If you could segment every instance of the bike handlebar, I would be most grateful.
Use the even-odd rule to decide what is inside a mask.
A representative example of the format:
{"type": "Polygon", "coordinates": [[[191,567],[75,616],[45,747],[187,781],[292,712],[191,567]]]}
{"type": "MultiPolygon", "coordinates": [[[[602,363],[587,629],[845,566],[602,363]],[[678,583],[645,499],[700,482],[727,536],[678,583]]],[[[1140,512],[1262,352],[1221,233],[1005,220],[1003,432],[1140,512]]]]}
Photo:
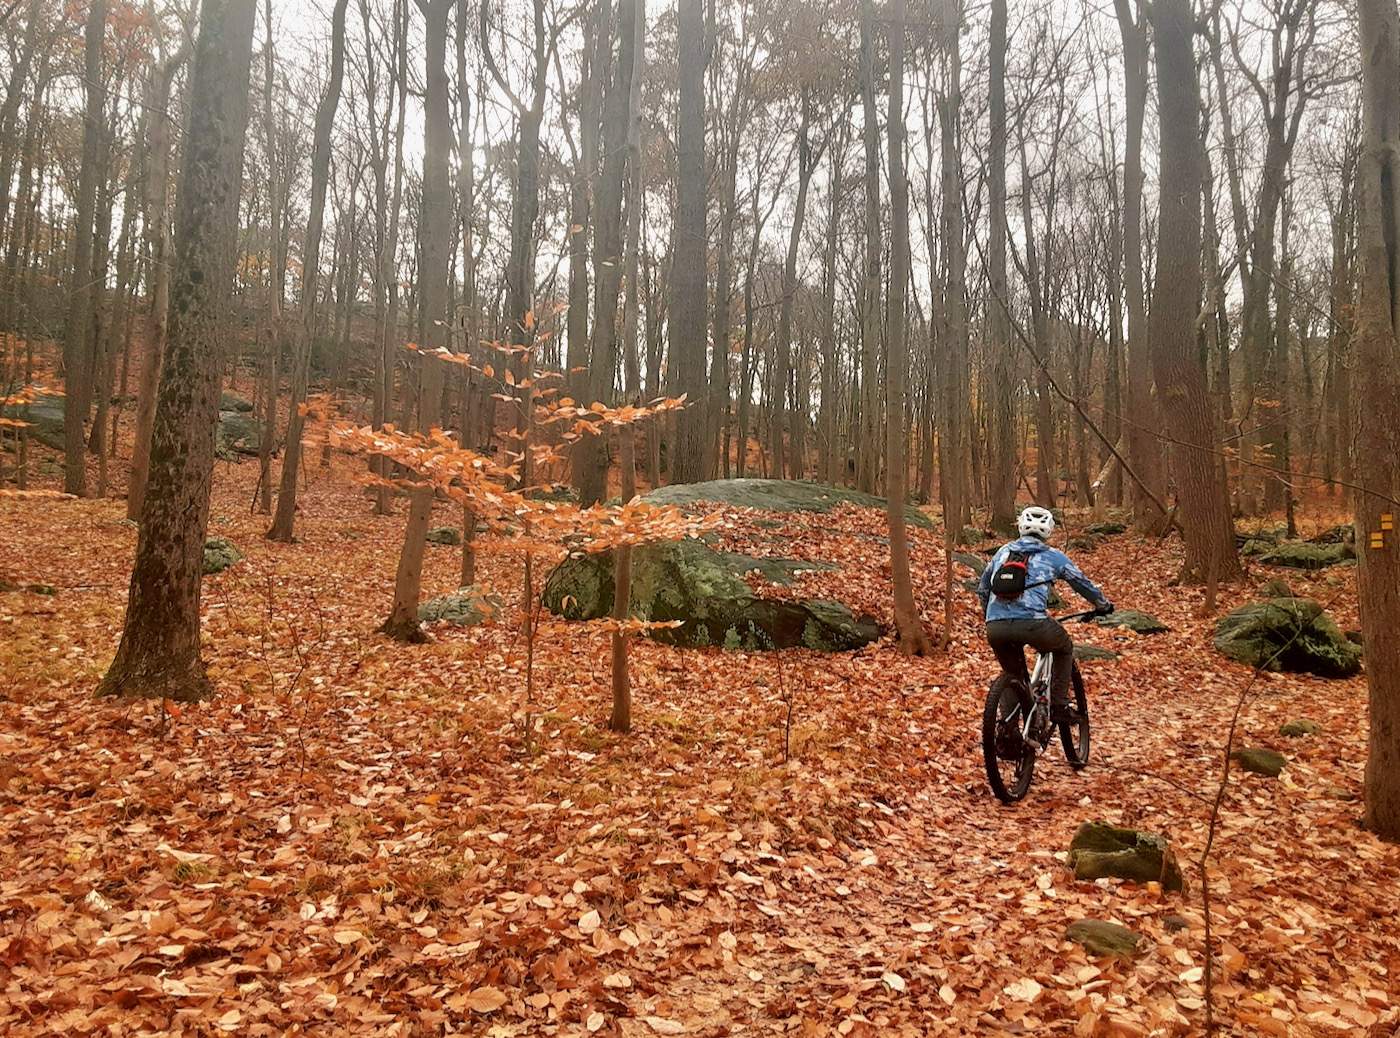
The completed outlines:
{"type": "Polygon", "coordinates": [[[1084,612],[1058,617],[1056,619],[1063,623],[1069,621],[1077,621],[1083,623],[1087,623],[1102,616],[1107,615],[1096,610],[1090,610],[1084,612]]]}

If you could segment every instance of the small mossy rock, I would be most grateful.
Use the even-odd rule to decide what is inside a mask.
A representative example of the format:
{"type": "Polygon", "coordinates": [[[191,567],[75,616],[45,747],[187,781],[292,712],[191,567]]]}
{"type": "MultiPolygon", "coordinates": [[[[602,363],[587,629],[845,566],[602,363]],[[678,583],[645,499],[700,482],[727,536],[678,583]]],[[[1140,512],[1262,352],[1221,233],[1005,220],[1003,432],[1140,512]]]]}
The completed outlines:
{"type": "Polygon", "coordinates": [[[1292,738],[1296,738],[1319,733],[1322,729],[1320,723],[1307,719],[1296,719],[1283,723],[1279,729],[1280,734],[1292,738]]]}
{"type": "Polygon", "coordinates": [[[1222,654],[1245,665],[1277,671],[1304,672],[1328,678],[1348,678],[1360,670],[1362,649],[1346,639],[1316,600],[1304,598],[1277,598],[1245,604],[1217,620],[1217,633],[1212,644],[1222,654]]]}
{"type": "Polygon", "coordinates": [[[1260,539],[1251,538],[1244,541],[1239,548],[1240,555],[1250,557],[1257,557],[1266,555],[1273,551],[1276,546],[1271,542],[1260,539]]]}
{"type": "Polygon", "coordinates": [[[1171,630],[1166,624],[1147,613],[1136,609],[1120,609],[1109,615],[1097,618],[1096,623],[1103,627],[1124,627],[1143,635],[1165,633],[1171,630]]]}
{"type": "Polygon", "coordinates": [[[57,595],[57,588],[52,585],[37,583],[26,586],[26,590],[34,594],[47,597],[52,597],[57,595]]]}
{"type": "Polygon", "coordinates": [[[461,589],[456,593],[438,596],[421,603],[418,609],[418,619],[423,622],[445,621],[458,626],[474,626],[498,614],[503,607],[503,600],[497,595],[487,595],[479,585],[461,589]]]}
{"type": "Polygon", "coordinates": [[[1258,559],[1262,564],[1307,570],[1318,570],[1339,564],[1355,557],[1354,548],[1348,544],[1332,544],[1322,545],[1303,542],[1283,543],[1258,559]]]}
{"type": "Polygon", "coordinates": [[[1250,747],[1234,751],[1230,755],[1231,759],[1237,761],[1243,770],[1275,778],[1279,776],[1287,765],[1287,758],[1270,748],[1250,747]]]}
{"type": "Polygon", "coordinates": [[[1141,946],[1145,939],[1141,934],[1120,925],[1100,920],[1081,919],[1071,923],[1066,932],[1066,938],[1082,945],[1088,954],[1098,957],[1130,958],[1138,954],[1141,946]]]}
{"type": "Polygon", "coordinates": [[[1161,922],[1166,929],[1172,932],[1178,932],[1190,929],[1191,923],[1181,915],[1171,914],[1162,917],[1161,922]]]}
{"type": "Polygon", "coordinates": [[[1338,786],[1329,786],[1324,789],[1324,794],[1333,799],[1344,802],[1354,802],[1359,799],[1358,793],[1354,790],[1338,786]]]}
{"type": "Polygon", "coordinates": [[[1118,878],[1140,883],[1160,881],[1164,889],[1182,891],[1184,884],[1184,877],[1171,852],[1168,842],[1164,837],[1104,822],[1086,822],[1080,827],[1070,845],[1067,861],[1077,880],[1093,880],[1103,878],[1118,878]]]}
{"type": "Polygon", "coordinates": [[[1101,539],[1099,536],[1085,532],[1070,536],[1067,541],[1067,546],[1071,549],[1092,552],[1098,547],[1101,539]]]}
{"type": "Polygon", "coordinates": [[[1310,539],[1311,543],[1323,545],[1348,544],[1355,544],[1355,527],[1351,524],[1344,524],[1329,528],[1310,539]]]}
{"type": "Polygon", "coordinates": [[[36,439],[49,448],[62,451],[66,448],[64,424],[65,420],[65,397],[56,394],[40,393],[30,403],[0,406],[0,417],[30,423],[26,434],[32,439],[36,439]]]}
{"type": "Polygon", "coordinates": [[[438,527],[429,530],[426,536],[426,541],[433,544],[446,546],[459,545],[463,542],[460,531],[454,527],[438,527]]]}
{"type": "MultiPolygon", "coordinates": [[[[743,576],[756,570],[772,583],[790,583],[799,571],[836,568],[831,563],[754,557],[716,551],[692,539],[643,545],[634,551],[629,614],[647,621],[681,621],[681,626],[652,631],[654,639],[683,647],[715,647],[746,651],[800,647],[829,652],[857,649],[879,637],[879,626],[869,617],[856,618],[844,604],[823,600],[793,601],[758,598],[743,576]]],[[[557,566],[547,579],[541,601],[555,614],[582,621],[611,615],[614,595],[613,554],[608,551],[568,558],[557,566]]]]}
{"type": "MultiPolygon", "coordinates": [[[[650,504],[687,506],[701,501],[778,512],[808,512],[827,513],[842,503],[885,510],[888,506],[886,500],[848,488],[836,487],[805,480],[781,480],[744,478],[665,486],[649,492],[642,498],[650,504]]],[[[907,508],[906,515],[907,524],[933,530],[932,520],[918,508],[907,508]]]]}
{"type": "Polygon", "coordinates": [[[1280,578],[1274,577],[1266,581],[1260,588],[1260,597],[1265,599],[1284,598],[1296,597],[1288,583],[1280,578]]]}
{"type": "Polygon", "coordinates": [[[11,584],[3,579],[0,579],[0,593],[8,593],[22,590],[22,585],[11,584]]]}
{"type": "Polygon", "coordinates": [[[220,411],[231,411],[243,413],[251,413],[254,409],[253,403],[235,392],[227,389],[221,392],[220,405],[220,411]]]}
{"type": "Polygon", "coordinates": [[[1075,644],[1073,648],[1074,659],[1079,662],[1110,661],[1118,659],[1118,653],[1092,645],[1084,644],[1075,644]]]}
{"type": "Polygon", "coordinates": [[[203,554],[203,575],[209,575],[223,572],[244,558],[243,554],[229,539],[222,537],[206,538],[203,554]]]}
{"type": "Polygon", "coordinates": [[[1113,536],[1122,534],[1127,531],[1127,526],[1123,523],[1115,521],[1106,521],[1086,526],[1084,533],[1100,536],[1113,536]]]}
{"type": "Polygon", "coordinates": [[[979,528],[971,526],[964,526],[962,530],[961,542],[967,544],[978,544],[988,539],[987,533],[983,530],[979,528]]]}

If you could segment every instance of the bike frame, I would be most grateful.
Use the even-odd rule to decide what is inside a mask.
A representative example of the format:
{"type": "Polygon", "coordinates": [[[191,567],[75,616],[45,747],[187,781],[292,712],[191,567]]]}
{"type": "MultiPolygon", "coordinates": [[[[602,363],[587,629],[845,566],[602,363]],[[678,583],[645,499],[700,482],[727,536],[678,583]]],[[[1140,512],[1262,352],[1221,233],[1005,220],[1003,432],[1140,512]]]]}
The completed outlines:
{"type": "MultiPolygon", "coordinates": [[[[1031,672],[1026,692],[1030,702],[1024,705],[1025,715],[1022,726],[1022,738],[1028,742],[1039,742],[1032,738],[1032,724],[1036,714],[1035,706],[1039,705],[1048,710],[1048,692],[1054,653],[1037,653],[1036,662],[1031,672]]],[[[1085,621],[1098,615],[1094,610],[1057,618],[1062,623],[1069,621],[1085,621]]]]}

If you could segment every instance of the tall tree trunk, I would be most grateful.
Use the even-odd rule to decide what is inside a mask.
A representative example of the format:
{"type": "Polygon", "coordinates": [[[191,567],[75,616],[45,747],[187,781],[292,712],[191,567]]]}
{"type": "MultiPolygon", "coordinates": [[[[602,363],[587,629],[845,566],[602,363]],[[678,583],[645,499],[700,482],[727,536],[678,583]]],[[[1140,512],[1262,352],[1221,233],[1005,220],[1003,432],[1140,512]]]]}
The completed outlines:
{"type": "MultiPolygon", "coordinates": [[[[877,489],[880,404],[878,366],[881,341],[881,300],[880,267],[882,240],[880,225],[880,161],[876,102],[875,12],[873,0],[862,0],[860,12],[860,75],[863,115],[863,134],[865,158],[865,253],[860,297],[861,313],[861,417],[860,434],[857,438],[856,485],[862,492],[873,493],[877,489]]],[[[886,421],[897,423],[899,416],[889,414],[886,421]]]]}
{"type": "Polygon", "coordinates": [[[1153,7],[1160,122],[1160,184],[1158,257],[1150,326],[1155,376],[1167,425],[1176,440],[1174,464],[1185,544],[1182,581],[1212,585],[1240,577],[1224,470],[1214,444],[1218,441],[1216,415],[1210,405],[1205,368],[1197,350],[1196,318],[1202,285],[1201,173],[1198,140],[1199,95],[1192,44],[1191,0],[1156,0],[1153,7]]]}
{"type": "MultiPolygon", "coordinates": [[[[426,19],[426,61],[425,140],[422,211],[419,227],[423,261],[420,277],[424,348],[431,351],[447,345],[448,267],[450,262],[451,206],[448,158],[452,137],[448,99],[446,53],[449,12],[457,0],[419,0],[426,19]]],[[[425,640],[417,619],[423,560],[434,499],[434,490],[426,483],[413,489],[402,552],[397,570],[392,610],[380,630],[399,641],[417,642],[425,640]]],[[[440,424],[444,377],[443,363],[430,355],[423,356],[420,402],[420,426],[425,434],[440,424]]]]}
{"type": "Polygon", "coordinates": [[[1142,483],[1132,481],[1131,500],[1135,527],[1140,531],[1159,530],[1163,519],[1142,484],[1161,499],[1163,483],[1160,448],[1155,433],[1158,402],[1152,395],[1153,360],[1148,335],[1142,233],[1143,182],[1142,144],[1147,88],[1148,52],[1145,17],[1132,15],[1128,0],[1114,0],[1125,56],[1126,124],[1123,183],[1123,231],[1124,285],[1128,320],[1127,351],[1128,461],[1142,483]]]}
{"type": "Polygon", "coordinates": [[[269,169],[269,275],[268,298],[269,324],[264,373],[264,413],[259,446],[259,513],[272,515],[272,485],[271,460],[276,440],[277,404],[279,389],[279,371],[283,340],[282,304],[285,296],[286,256],[284,250],[283,193],[277,156],[274,93],[274,54],[272,22],[272,0],[265,0],[264,83],[265,121],[264,126],[269,169]]]}
{"type": "Polygon", "coordinates": [[[317,296],[325,203],[330,167],[330,136],[341,95],[343,81],[347,0],[336,0],[332,15],[332,46],[330,74],[325,93],[317,109],[314,129],[311,180],[311,203],[307,226],[300,289],[301,324],[298,329],[293,364],[293,381],[278,498],[273,523],[266,535],[269,540],[290,543],[294,535],[297,478],[300,466],[305,418],[301,410],[307,399],[311,351],[316,332],[317,296]]]}
{"type": "Polygon", "coordinates": [[[1400,397],[1400,243],[1400,105],[1400,21],[1395,0],[1359,0],[1363,82],[1363,145],[1357,174],[1360,293],[1355,344],[1360,370],[1365,372],[1361,427],[1357,431],[1355,468],[1365,481],[1365,491],[1356,495],[1356,525],[1359,557],[1358,596],[1366,653],[1370,729],[1365,781],[1365,820],[1368,828],[1383,840],[1400,842],[1400,531],[1394,522],[1400,491],[1400,413],[1394,404],[1400,397]]]}
{"type": "Polygon", "coordinates": [[[679,96],[677,194],[670,327],[672,390],[675,395],[685,394],[689,406],[679,415],[675,440],[670,453],[672,483],[693,483],[704,477],[708,392],[720,387],[706,387],[707,329],[706,321],[707,275],[706,188],[704,121],[704,71],[706,63],[705,0],[678,0],[679,96]]]}
{"type": "Polygon", "coordinates": [[[212,692],[200,655],[200,601],[204,544],[209,514],[222,355],[234,270],[256,0],[203,0],[191,87],[191,117],[178,200],[171,314],[151,448],[151,461],[123,634],[115,658],[98,691],[103,695],[196,701],[212,692]]]}
{"type": "Polygon", "coordinates": [[[187,57],[187,48],[183,45],[176,54],[151,71],[147,86],[148,135],[144,153],[146,168],[146,208],[144,226],[151,281],[150,324],[139,388],[131,470],[128,483],[127,519],[137,522],[140,518],[149,469],[150,447],[161,367],[166,347],[171,276],[167,260],[170,244],[168,184],[171,143],[169,104],[174,76],[187,57]]]}
{"type": "Polygon", "coordinates": [[[991,355],[984,407],[988,429],[987,483],[992,527],[1003,533],[1013,527],[1019,468],[1015,423],[1015,387],[1013,376],[1016,349],[1012,339],[1007,276],[1007,227],[1005,66],[1007,45],[1007,0],[991,0],[990,85],[991,125],[988,152],[988,191],[990,230],[988,254],[987,348],[991,355]]]}
{"type": "Polygon", "coordinates": [[[77,189],[73,260],[63,352],[65,376],[65,493],[87,497],[85,427],[89,416],[93,387],[89,376],[96,344],[91,337],[96,290],[93,281],[94,224],[105,97],[103,51],[107,14],[106,0],[92,0],[86,25],[84,79],[86,101],[82,139],[82,156],[77,189]]]}
{"type": "MultiPolygon", "coordinates": [[[[809,87],[802,88],[801,114],[797,134],[798,174],[797,194],[790,229],[784,265],[773,386],[774,396],[771,402],[770,447],[774,461],[773,478],[784,479],[787,453],[784,447],[784,433],[794,423],[806,417],[791,414],[788,404],[787,394],[791,373],[791,349],[793,309],[798,285],[797,259],[806,212],[806,204],[810,182],[820,155],[820,149],[814,149],[809,141],[811,100],[809,87]]],[[[795,438],[791,470],[799,468],[795,438]]]]}
{"type": "Polygon", "coordinates": [[[905,655],[928,655],[932,649],[914,598],[905,515],[908,475],[908,431],[905,406],[908,357],[906,338],[906,303],[910,271],[909,194],[904,155],[905,142],[904,101],[905,0],[892,0],[889,33],[888,155],[891,202],[891,268],[888,302],[886,481],[893,598],[899,649],[905,655]]]}

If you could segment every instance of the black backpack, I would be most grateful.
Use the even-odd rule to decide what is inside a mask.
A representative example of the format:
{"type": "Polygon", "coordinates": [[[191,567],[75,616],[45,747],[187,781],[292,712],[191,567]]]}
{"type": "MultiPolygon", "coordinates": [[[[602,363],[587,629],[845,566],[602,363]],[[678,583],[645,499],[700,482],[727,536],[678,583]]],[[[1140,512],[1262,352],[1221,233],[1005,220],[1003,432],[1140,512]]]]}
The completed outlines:
{"type": "Polygon", "coordinates": [[[999,599],[1006,601],[1017,599],[1029,588],[1043,585],[1054,581],[1027,582],[1028,568],[1028,560],[1038,552],[1012,549],[1008,554],[1006,559],[991,577],[990,584],[992,593],[999,599]]]}

